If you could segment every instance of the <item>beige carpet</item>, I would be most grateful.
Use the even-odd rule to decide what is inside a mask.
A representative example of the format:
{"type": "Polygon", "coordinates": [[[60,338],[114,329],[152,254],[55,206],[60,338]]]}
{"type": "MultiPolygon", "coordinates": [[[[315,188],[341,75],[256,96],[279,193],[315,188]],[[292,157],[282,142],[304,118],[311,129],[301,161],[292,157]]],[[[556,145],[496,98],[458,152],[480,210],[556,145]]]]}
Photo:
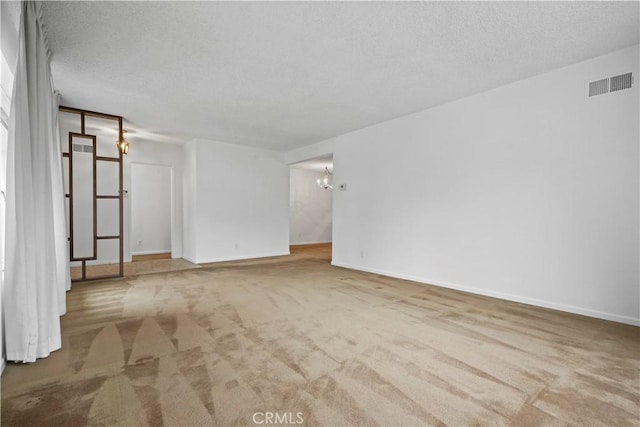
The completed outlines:
{"type": "Polygon", "coordinates": [[[330,426],[353,425],[640,425],[640,328],[633,327],[332,267],[323,258],[301,255],[258,262],[230,263],[197,269],[76,285],[68,295],[69,312],[63,319],[63,349],[31,365],[8,365],[2,378],[2,425],[204,426],[215,425],[253,425],[275,412],[281,423],[330,426]]]}
{"type": "MultiPolygon", "coordinates": [[[[181,258],[167,259],[148,259],[140,260],[123,264],[125,277],[136,275],[172,271],[184,270],[196,268],[200,268],[200,265],[192,263],[181,258]]],[[[94,277],[99,277],[110,276],[119,274],[119,264],[106,264],[90,266],[86,266],[86,277],[90,280],[94,277]]],[[[71,267],[71,276],[72,280],[79,280],[83,277],[81,267],[71,267]]]]}

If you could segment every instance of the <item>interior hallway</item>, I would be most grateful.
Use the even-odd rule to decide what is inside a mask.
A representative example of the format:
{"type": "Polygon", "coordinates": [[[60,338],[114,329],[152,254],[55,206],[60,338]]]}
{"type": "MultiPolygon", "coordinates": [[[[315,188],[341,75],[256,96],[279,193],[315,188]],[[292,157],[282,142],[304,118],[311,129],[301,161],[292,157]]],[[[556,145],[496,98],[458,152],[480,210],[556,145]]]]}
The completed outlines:
{"type": "Polygon", "coordinates": [[[335,267],[328,264],[329,247],[292,248],[293,256],[213,264],[197,269],[159,273],[75,285],[68,295],[68,314],[62,318],[63,348],[34,364],[8,364],[2,379],[2,425],[251,425],[254,412],[302,413],[305,425],[556,425],[570,423],[585,425],[628,425],[638,423],[640,380],[637,360],[640,344],[636,327],[335,267]]]}

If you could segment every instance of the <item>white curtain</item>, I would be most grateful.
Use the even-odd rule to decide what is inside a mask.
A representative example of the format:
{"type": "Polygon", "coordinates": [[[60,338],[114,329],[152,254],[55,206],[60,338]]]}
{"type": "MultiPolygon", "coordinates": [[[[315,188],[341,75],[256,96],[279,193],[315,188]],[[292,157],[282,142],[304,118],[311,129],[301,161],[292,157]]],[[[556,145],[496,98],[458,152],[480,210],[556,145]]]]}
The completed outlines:
{"type": "Polygon", "coordinates": [[[9,135],[7,160],[6,249],[5,280],[3,300],[7,360],[29,362],[48,355],[61,347],[60,316],[66,312],[65,293],[70,287],[61,150],[58,129],[58,100],[53,90],[47,46],[37,2],[22,2],[18,54],[9,122],[9,135]]]}

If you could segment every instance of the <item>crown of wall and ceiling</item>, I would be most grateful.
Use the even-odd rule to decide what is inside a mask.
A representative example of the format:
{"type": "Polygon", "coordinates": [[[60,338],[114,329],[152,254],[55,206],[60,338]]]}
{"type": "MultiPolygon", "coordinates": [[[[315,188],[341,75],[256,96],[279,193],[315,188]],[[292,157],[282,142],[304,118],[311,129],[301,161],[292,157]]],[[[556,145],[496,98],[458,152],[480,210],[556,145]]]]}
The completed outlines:
{"type": "Polygon", "coordinates": [[[232,2],[99,2],[42,2],[43,18],[51,50],[53,79],[65,105],[116,113],[127,118],[126,128],[135,129],[137,138],[173,142],[201,138],[283,151],[287,151],[380,122],[425,109],[639,43],[639,2],[232,2]]]}

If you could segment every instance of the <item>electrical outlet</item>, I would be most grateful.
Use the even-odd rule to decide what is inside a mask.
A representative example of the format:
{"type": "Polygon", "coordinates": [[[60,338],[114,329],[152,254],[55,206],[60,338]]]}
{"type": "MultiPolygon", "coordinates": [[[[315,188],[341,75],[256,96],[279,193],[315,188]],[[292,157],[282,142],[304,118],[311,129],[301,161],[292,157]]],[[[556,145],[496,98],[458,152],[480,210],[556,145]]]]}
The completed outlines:
{"type": "Polygon", "coordinates": [[[138,246],[142,246],[143,245],[143,241],[142,240],[138,240],[138,246]]]}

